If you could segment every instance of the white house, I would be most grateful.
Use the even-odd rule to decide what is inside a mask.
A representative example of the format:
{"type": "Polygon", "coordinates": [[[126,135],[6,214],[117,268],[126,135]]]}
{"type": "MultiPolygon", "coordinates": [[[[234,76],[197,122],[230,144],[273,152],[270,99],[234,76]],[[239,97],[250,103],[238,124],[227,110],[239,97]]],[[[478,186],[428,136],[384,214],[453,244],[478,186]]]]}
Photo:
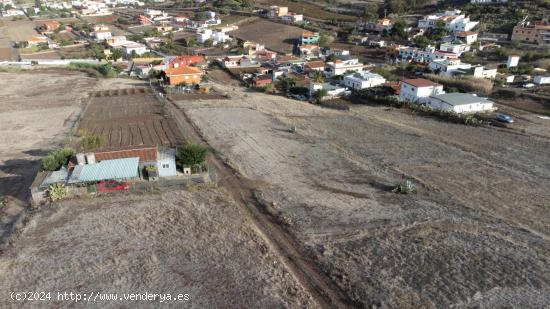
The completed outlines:
{"type": "Polygon", "coordinates": [[[473,77],[478,78],[480,78],[495,79],[497,75],[497,70],[496,68],[490,69],[485,67],[481,65],[476,65],[471,67],[473,77]]]}
{"type": "Polygon", "coordinates": [[[456,38],[463,41],[467,44],[470,45],[477,41],[478,35],[478,33],[477,32],[469,31],[462,31],[455,33],[455,38],[456,38]]]}
{"type": "Polygon", "coordinates": [[[429,80],[420,78],[421,79],[406,79],[401,82],[400,101],[406,101],[416,103],[425,103],[431,95],[435,95],[444,94],[443,85],[433,82],[429,80]]]}
{"type": "Polygon", "coordinates": [[[350,91],[346,90],[346,88],[337,85],[333,85],[329,83],[310,83],[309,90],[309,96],[311,97],[319,90],[326,90],[327,94],[326,98],[331,98],[338,97],[351,94],[350,91]]]}
{"type": "Polygon", "coordinates": [[[437,74],[448,75],[452,75],[461,71],[470,70],[472,67],[472,65],[468,63],[463,63],[458,59],[453,60],[449,59],[444,60],[435,60],[429,63],[429,69],[437,74]]]}
{"type": "Polygon", "coordinates": [[[346,75],[343,81],[344,85],[355,90],[357,90],[374,87],[382,85],[386,82],[385,78],[378,74],[370,72],[360,72],[349,75],[346,75]]]}
{"type": "Polygon", "coordinates": [[[142,55],[148,52],[149,51],[146,45],[136,42],[130,41],[126,41],[122,46],[122,47],[124,51],[125,55],[131,55],[134,53],[138,55],[142,55]]]}
{"type": "Polygon", "coordinates": [[[111,30],[99,29],[93,32],[95,33],[93,34],[97,42],[98,41],[103,41],[111,38],[112,36],[111,30]]]}
{"type": "Polygon", "coordinates": [[[497,80],[507,84],[512,83],[514,82],[515,78],[515,76],[514,75],[498,74],[497,74],[496,78],[497,80]]]}
{"type": "Polygon", "coordinates": [[[465,44],[445,43],[440,45],[440,50],[442,51],[456,54],[460,56],[463,53],[467,52],[470,50],[470,46],[466,44],[465,44]]]}
{"type": "Polygon", "coordinates": [[[549,84],[550,84],[550,75],[546,76],[538,75],[534,78],[533,82],[538,85],[549,84]]]}
{"type": "Polygon", "coordinates": [[[15,16],[24,16],[25,14],[22,10],[18,9],[8,9],[3,12],[2,11],[2,16],[8,17],[15,16]]]}
{"type": "Polygon", "coordinates": [[[282,17],[282,20],[289,23],[295,23],[302,22],[303,20],[303,16],[302,14],[298,14],[290,13],[282,17]]]}
{"type": "Polygon", "coordinates": [[[459,55],[455,53],[451,52],[443,51],[436,51],[434,46],[429,46],[423,49],[412,47],[405,46],[399,48],[399,55],[402,60],[418,62],[419,63],[427,63],[435,60],[458,59],[459,55]]]}
{"type": "Polygon", "coordinates": [[[475,96],[477,95],[466,93],[447,93],[445,94],[433,95],[429,97],[428,101],[426,101],[426,105],[432,108],[447,111],[458,113],[473,113],[490,111],[494,111],[494,103],[486,98],[475,96]]]}
{"type": "Polygon", "coordinates": [[[202,29],[198,32],[197,37],[197,41],[202,44],[206,42],[208,40],[212,40],[213,45],[217,45],[219,43],[224,43],[232,39],[225,32],[219,31],[214,31],[210,29],[202,29]]]}
{"type": "Polygon", "coordinates": [[[471,21],[469,17],[467,17],[458,10],[447,11],[433,15],[429,15],[419,20],[418,24],[418,28],[435,28],[439,20],[445,24],[445,29],[455,32],[469,31],[479,24],[479,22],[471,21]]]}
{"type": "Polygon", "coordinates": [[[332,77],[337,75],[341,75],[348,71],[359,72],[363,71],[363,66],[362,62],[361,64],[358,59],[354,58],[355,59],[341,60],[337,60],[333,62],[328,62],[326,65],[326,69],[325,73],[328,77],[332,77]]]}
{"type": "Polygon", "coordinates": [[[519,55],[509,55],[507,62],[507,68],[516,67],[518,66],[520,57],[519,55]]]}

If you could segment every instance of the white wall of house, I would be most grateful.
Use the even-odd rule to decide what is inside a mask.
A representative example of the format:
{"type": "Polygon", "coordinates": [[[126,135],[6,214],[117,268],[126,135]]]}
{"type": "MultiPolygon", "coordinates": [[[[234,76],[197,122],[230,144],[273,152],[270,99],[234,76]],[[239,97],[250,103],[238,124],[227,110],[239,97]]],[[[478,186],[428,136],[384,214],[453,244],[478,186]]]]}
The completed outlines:
{"type": "Polygon", "coordinates": [[[364,89],[379,86],[385,83],[387,81],[383,77],[378,74],[367,72],[361,72],[363,73],[358,73],[345,76],[343,81],[345,86],[357,90],[364,89]]]}
{"type": "Polygon", "coordinates": [[[483,112],[493,110],[493,102],[482,102],[482,101],[474,103],[456,105],[452,105],[445,102],[436,98],[430,97],[426,104],[428,106],[434,109],[436,109],[458,113],[472,113],[483,112]]]}
{"type": "Polygon", "coordinates": [[[534,83],[539,85],[546,84],[550,84],[550,76],[543,76],[539,75],[534,77],[534,83]]]}
{"type": "Polygon", "coordinates": [[[401,86],[400,97],[400,101],[407,101],[417,103],[425,103],[429,97],[433,95],[444,94],[443,85],[421,87],[417,87],[403,82],[401,86]]]}

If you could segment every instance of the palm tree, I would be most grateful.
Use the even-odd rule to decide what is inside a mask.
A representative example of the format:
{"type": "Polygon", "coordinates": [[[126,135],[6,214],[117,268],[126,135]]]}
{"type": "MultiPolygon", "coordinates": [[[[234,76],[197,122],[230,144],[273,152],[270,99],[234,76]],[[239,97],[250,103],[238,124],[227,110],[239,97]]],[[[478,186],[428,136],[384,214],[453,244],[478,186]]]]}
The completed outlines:
{"type": "Polygon", "coordinates": [[[317,71],[317,70],[313,73],[312,77],[312,81],[315,83],[323,83],[325,80],[325,76],[323,72],[321,71],[317,71]]]}

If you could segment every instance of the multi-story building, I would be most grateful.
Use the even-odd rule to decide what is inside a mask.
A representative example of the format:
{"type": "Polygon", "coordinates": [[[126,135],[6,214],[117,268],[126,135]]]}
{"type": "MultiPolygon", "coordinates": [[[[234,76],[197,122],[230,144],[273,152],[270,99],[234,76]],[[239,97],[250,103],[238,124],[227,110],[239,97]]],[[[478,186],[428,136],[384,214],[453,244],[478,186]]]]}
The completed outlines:
{"type": "Polygon", "coordinates": [[[443,22],[445,29],[455,32],[470,31],[480,23],[476,21],[471,21],[470,18],[462,14],[460,10],[453,10],[451,11],[447,11],[434,15],[430,15],[426,16],[418,22],[418,27],[426,29],[429,28],[436,28],[438,22],[443,22]]]}
{"type": "Polygon", "coordinates": [[[328,77],[334,77],[332,76],[342,75],[347,72],[359,72],[363,71],[364,64],[360,63],[358,59],[354,58],[355,59],[341,60],[337,60],[333,62],[327,62],[326,66],[325,73],[328,77]]]}
{"type": "Polygon", "coordinates": [[[550,24],[547,19],[542,21],[534,22],[535,23],[527,22],[523,22],[514,27],[513,30],[511,40],[537,44],[542,45],[546,45],[550,44],[550,24]]]}
{"type": "Polygon", "coordinates": [[[312,32],[306,31],[308,32],[303,32],[301,36],[301,44],[317,44],[319,43],[320,35],[318,32],[312,32]]]}

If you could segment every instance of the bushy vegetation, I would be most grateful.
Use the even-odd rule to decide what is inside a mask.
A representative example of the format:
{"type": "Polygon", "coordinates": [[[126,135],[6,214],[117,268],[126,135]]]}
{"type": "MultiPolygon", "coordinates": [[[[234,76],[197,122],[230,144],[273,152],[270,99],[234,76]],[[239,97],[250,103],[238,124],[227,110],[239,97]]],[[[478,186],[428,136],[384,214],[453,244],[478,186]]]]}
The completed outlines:
{"type": "Polygon", "coordinates": [[[369,91],[369,89],[364,89],[355,93],[356,97],[375,103],[382,104],[398,108],[407,108],[413,112],[432,117],[442,120],[455,123],[476,126],[488,124],[478,116],[474,114],[460,114],[450,111],[446,111],[438,109],[433,109],[425,105],[400,101],[397,96],[388,96],[384,94],[376,94],[369,91]]]}
{"type": "Polygon", "coordinates": [[[194,166],[197,165],[203,165],[205,162],[207,151],[208,150],[200,145],[191,143],[188,143],[183,146],[178,148],[176,156],[176,162],[179,168],[194,166]]]}
{"type": "Polygon", "coordinates": [[[460,77],[453,77],[431,74],[427,74],[426,77],[431,80],[442,84],[447,87],[456,88],[468,92],[473,92],[481,94],[486,95],[490,94],[493,88],[493,83],[491,80],[482,78],[476,78],[468,76],[460,77]]]}
{"type": "Polygon", "coordinates": [[[59,169],[63,166],[67,164],[70,157],[74,155],[75,151],[71,148],[65,147],[55,151],[47,156],[42,158],[42,169],[46,171],[55,171],[59,169]]]}
{"type": "Polygon", "coordinates": [[[88,73],[91,77],[116,77],[118,74],[118,70],[109,63],[105,64],[84,63],[78,62],[71,62],[68,67],[72,69],[88,73]]]}

